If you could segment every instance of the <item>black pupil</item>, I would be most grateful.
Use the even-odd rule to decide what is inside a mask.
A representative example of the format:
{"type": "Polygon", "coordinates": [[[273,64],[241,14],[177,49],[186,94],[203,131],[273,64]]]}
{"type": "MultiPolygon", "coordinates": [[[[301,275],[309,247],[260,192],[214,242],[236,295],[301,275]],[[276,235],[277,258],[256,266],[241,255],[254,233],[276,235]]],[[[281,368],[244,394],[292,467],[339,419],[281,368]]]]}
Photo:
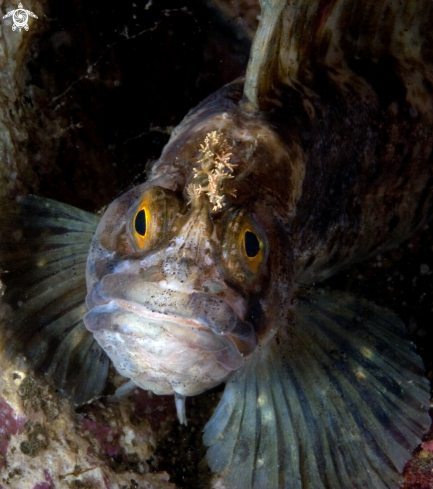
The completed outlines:
{"type": "Polygon", "coordinates": [[[245,233],[245,247],[246,253],[248,257],[255,257],[258,253],[260,249],[260,245],[259,241],[257,237],[254,233],[247,231],[245,233]]]}
{"type": "Polygon", "coordinates": [[[146,217],[144,209],[141,209],[137,214],[135,220],[135,229],[138,234],[142,236],[144,236],[146,232],[146,217]]]}

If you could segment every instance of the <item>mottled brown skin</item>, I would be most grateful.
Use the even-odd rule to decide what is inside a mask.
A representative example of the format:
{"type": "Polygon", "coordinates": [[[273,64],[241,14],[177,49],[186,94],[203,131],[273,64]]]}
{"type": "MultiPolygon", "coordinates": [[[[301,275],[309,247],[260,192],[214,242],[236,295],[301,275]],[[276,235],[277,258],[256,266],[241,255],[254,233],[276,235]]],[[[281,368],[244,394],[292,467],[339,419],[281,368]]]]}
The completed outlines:
{"type": "MultiPolygon", "coordinates": [[[[384,85],[375,86],[354,72],[340,85],[338,77],[333,83],[322,72],[309,87],[286,88],[282,106],[253,115],[234,104],[241,100],[241,83],[226,87],[196,108],[176,131],[182,135],[169,144],[153,170],[153,174],[172,174],[179,188],[187,184],[202,136],[217,126],[218,114],[228,113],[235,127],[247,127],[252,136],[260,140],[251,158],[243,158],[243,148],[236,145],[232,160],[238,164],[232,186],[238,190],[238,197],[230,200],[233,205],[253,205],[261,201],[273,208],[286,232],[294,255],[296,280],[303,283],[319,282],[352,263],[363,260],[404,240],[426,221],[431,212],[433,167],[432,162],[433,129],[430,113],[422,113],[406,101],[403,80],[387,71],[392,89],[386,92],[384,85]],[[285,161],[271,158],[276,146],[283,145],[287,152],[285,161]],[[263,139],[263,127],[270,129],[275,137],[263,139]],[[303,190],[299,195],[296,189],[300,184],[303,190]],[[197,133],[196,124],[202,127],[197,133]]],[[[227,136],[230,141],[230,125],[226,125],[227,136]]]]}
{"type": "Polygon", "coordinates": [[[298,203],[296,216],[291,227],[291,232],[295,240],[294,250],[299,281],[309,283],[323,280],[345,266],[364,259],[405,239],[417,229],[430,215],[432,203],[432,153],[433,135],[430,114],[423,114],[405,101],[402,81],[397,77],[390,76],[394,90],[380,94],[380,87],[370,85],[367,80],[353,74],[350,85],[344,86],[317,82],[319,98],[313,104],[315,114],[309,131],[304,132],[304,147],[311,146],[306,156],[306,172],[302,196],[298,203]]]}
{"type": "MultiPolygon", "coordinates": [[[[295,218],[290,224],[297,280],[306,283],[320,282],[345,266],[364,259],[405,239],[431,215],[433,108],[433,38],[432,34],[433,6],[428,0],[397,2],[391,0],[354,2],[345,0],[312,0],[308,2],[295,0],[284,3],[271,39],[261,38],[252,50],[268,49],[264,66],[259,56],[253,56],[249,72],[260,70],[256,92],[247,86],[248,104],[253,103],[276,128],[282,139],[289,145],[300,145],[306,170],[295,218]]],[[[271,19],[274,6],[265,7],[278,2],[263,2],[265,13],[271,19]]]]}
{"type": "MultiPolygon", "coordinates": [[[[215,212],[209,208],[210,218],[214,224],[222,223],[237,209],[248,209],[263,228],[270,244],[266,278],[255,292],[262,294],[251,297],[251,316],[258,316],[254,322],[261,343],[266,343],[282,325],[286,326],[291,293],[289,284],[293,282],[293,258],[288,230],[288,215],[294,211],[295,199],[299,194],[298,183],[303,170],[302,157],[298,147],[286,146],[264,118],[248,114],[237,105],[241,97],[242,81],[230,84],[206,100],[190,113],[174,132],[161,157],[155,164],[149,177],[148,184],[162,179],[167,187],[185,198],[185,188],[193,179],[193,168],[197,166],[200,146],[208,132],[219,129],[233,146],[230,162],[236,165],[233,179],[228,181],[228,188],[236,190],[236,198],[226,194],[223,210],[215,212]],[[265,303],[266,313],[262,310],[265,303]]],[[[218,233],[218,238],[223,242],[223,236],[218,233]]],[[[229,283],[231,277],[225,277],[229,283]]]]}

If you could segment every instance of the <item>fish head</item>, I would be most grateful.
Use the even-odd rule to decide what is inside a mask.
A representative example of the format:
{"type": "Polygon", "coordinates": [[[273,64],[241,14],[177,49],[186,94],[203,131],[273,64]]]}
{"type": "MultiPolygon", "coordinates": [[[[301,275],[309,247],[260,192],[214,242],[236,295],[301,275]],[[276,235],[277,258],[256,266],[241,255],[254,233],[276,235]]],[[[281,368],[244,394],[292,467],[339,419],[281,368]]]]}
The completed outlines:
{"type": "MultiPolygon", "coordinates": [[[[110,205],[103,216],[95,234],[87,262],[87,304],[89,311],[84,318],[85,325],[112,360],[118,372],[143,388],[158,394],[196,395],[223,382],[234,372],[287,321],[287,311],[290,300],[290,282],[293,270],[286,234],[270,206],[260,199],[241,199],[239,205],[233,197],[219,207],[211,196],[211,189],[203,190],[207,174],[215,174],[210,166],[200,177],[197,169],[205,166],[192,167],[177,179],[172,179],[169,173],[158,176],[122,195],[110,205]]],[[[228,190],[220,185],[219,193],[222,198],[228,190]]],[[[196,145],[194,138],[184,144],[196,145]]]]}

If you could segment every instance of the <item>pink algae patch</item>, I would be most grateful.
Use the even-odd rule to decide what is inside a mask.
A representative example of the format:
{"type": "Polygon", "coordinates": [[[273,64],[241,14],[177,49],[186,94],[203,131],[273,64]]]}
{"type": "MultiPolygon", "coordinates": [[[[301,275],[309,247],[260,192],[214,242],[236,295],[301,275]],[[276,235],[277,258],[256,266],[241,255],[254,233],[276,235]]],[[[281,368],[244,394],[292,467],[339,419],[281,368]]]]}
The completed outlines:
{"type": "Polygon", "coordinates": [[[118,435],[117,431],[108,426],[105,426],[91,419],[87,418],[83,418],[81,422],[84,428],[92,434],[98,443],[101,448],[108,456],[112,457],[118,455],[121,450],[118,440],[119,435],[118,435]]]}
{"type": "Polygon", "coordinates": [[[134,406],[134,416],[140,419],[146,418],[149,422],[153,432],[158,432],[167,420],[172,420],[176,419],[176,413],[174,399],[172,395],[161,395],[159,396],[147,391],[140,389],[136,389],[132,399],[134,406]]]}
{"type": "Polygon", "coordinates": [[[422,449],[427,450],[431,452],[433,452],[433,440],[428,441],[424,442],[421,445],[422,449]]]}
{"type": "Polygon", "coordinates": [[[23,416],[14,417],[14,411],[8,403],[0,396],[0,469],[4,467],[6,462],[6,457],[9,443],[12,436],[17,434],[24,426],[26,420],[23,416]]]}
{"type": "Polygon", "coordinates": [[[44,473],[46,482],[39,483],[32,489],[55,489],[55,486],[50,474],[48,470],[46,469],[44,469],[44,473]]]}

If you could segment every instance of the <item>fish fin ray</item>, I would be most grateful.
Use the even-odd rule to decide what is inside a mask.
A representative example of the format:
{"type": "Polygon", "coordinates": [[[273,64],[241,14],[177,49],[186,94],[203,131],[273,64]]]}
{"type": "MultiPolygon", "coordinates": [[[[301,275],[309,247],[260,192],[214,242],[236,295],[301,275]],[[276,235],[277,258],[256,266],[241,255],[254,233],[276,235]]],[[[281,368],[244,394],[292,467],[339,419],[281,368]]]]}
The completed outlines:
{"type": "Polygon", "coordinates": [[[225,468],[231,465],[237,439],[229,434],[235,431],[238,432],[241,424],[245,407],[246,391],[246,376],[247,372],[243,368],[235,378],[228,381],[223,398],[224,402],[219,404],[211,419],[206,426],[206,430],[204,434],[204,443],[210,447],[208,451],[208,459],[211,458],[213,462],[212,468],[215,472],[222,473],[225,468]],[[224,442],[220,443],[221,438],[225,438],[224,442]],[[223,430],[219,429],[223,426],[223,430]]]}
{"type": "Polygon", "coordinates": [[[64,204],[34,196],[28,196],[9,206],[4,206],[0,215],[0,278],[5,288],[2,304],[3,315],[0,319],[0,342],[5,362],[13,362],[44,376],[54,386],[77,404],[83,404],[100,395],[104,387],[109,365],[108,357],[84,326],[82,318],[87,311],[85,304],[86,290],[85,270],[88,251],[99,220],[97,216],[64,204]]]}
{"type": "Polygon", "coordinates": [[[430,426],[428,381],[423,377],[423,365],[407,335],[403,323],[390,311],[342,292],[308,290],[303,292],[293,309],[293,327],[279,333],[270,343],[256,352],[230,379],[220,403],[205,428],[204,441],[208,448],[207,458],[211,469],[221,474],[229,487],[259,489],[348,489],[385,489],[399,485],[401,473],[412,452],[430,426]],[[388,337],[387,348],[382,348],[388,337]]]}

